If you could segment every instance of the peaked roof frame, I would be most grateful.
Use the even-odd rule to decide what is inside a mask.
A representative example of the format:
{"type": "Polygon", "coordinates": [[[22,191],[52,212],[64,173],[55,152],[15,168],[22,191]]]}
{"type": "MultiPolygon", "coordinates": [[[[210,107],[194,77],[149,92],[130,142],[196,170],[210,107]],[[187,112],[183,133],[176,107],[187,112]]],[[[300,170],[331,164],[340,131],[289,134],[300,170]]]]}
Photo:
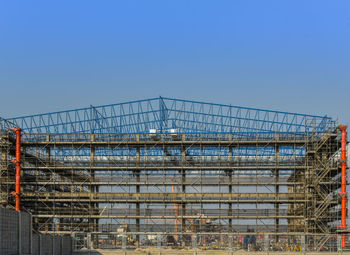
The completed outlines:
{"type": "Polygon", "coordinates": [[[6,119],[1,122],[8,121],[21,128],[28,134],[110,134],[124,134],[147,133],[152,129],[160,133],[165,133],[173,131],[184,133],[212,133],[216,132],[225,133],[235,132],[244,133],[276,132],[291,133],[303,133],[310,129],[314,132],[321,133],[335,127],[335,122],[329,117],[268,110],[186,100],[163,97],[154,98],[99,106],[92,106],[78,109],[31,115],[6,119]]]}

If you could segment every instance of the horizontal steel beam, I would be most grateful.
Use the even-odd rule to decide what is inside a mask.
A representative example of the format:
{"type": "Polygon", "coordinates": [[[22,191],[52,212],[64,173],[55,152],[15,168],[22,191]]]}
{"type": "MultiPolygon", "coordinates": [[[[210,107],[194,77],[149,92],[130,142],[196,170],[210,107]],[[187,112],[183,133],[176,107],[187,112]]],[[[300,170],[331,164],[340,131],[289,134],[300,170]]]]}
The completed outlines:
{"type": "Polygon", "coordinates": [[[309,202],[309,199],[263,199],[239,199],[235,200],[225,199],[226,200],[218,199],[195,199],[191,200],[171,199],[162,199],[142,200],[128,199],[102,198],[98,199],[94,198],[89,199],[75,198],[74,197],[68,198],[61,198],[55,197],[55,198],[25,197],[21,198],[21,202],[31,202],[27,205],[32,205],[33,202],[41,203],[39,202],[48,203],[46,202],[55,203],[67,203],[71,204],[92,203],[119,203],[123,204],[128,203],[158,204],[162,204],[167,203],[172,204],[176,203],[183,204],[208,204],[219,203],[223,204],[227,203],[236,204],[288,204],[292,204],[309,202]]]}
{"type": "Polygon", "coordinates": [[[305,198],[305,193],[122,193],[90,192],[58,192],[60,193],[52,192],[23,192],[20,194],[24,197],[49,198],[89,198],[93,199],[98,198],[125,198],[146,199],[150,199],[160,197],[165,198],[171,198],[175,200],[181,199],[200,198],[216,198],[229,199],[236,198],[240,199],[247,198],[271,198],[277,200],[281,198],[296,199],[301,199],[305,198]]]}
{"type": "MultiPolygon", "coordinates": [[[[249,232],[203,232],[199,233],[193,232],[158,232],[154,231],[128,232],[124,235],[151,235],[149,234],[155,235],[159,234],[160,235],[172,235],[176,234],[193,235],[199,236],[204,235],[226,235],[231,236],[259,234],[267,234],[271,236],[283,236],[287,235],[300,236],[321,236],[319,237],[326,236],[335,237],[338,235],[335,233],[320,233],[298,232],[289,231],[279,232],[267,231],[263,231],[249,232]]],[[[41,232],[50,234],[87,234],[88,232],[74,231],[41,231],[41,232]]],[[[100,234],[107,235],[105,234],[114,235],[120,235],[120,233],[111,231],[93,231],[88,233],[93,234],[100,234]]],[[[256,225],[255,224],[251,227],[274,227],[274,225],[268,225],[264,224],[256,225]]],[[[280,227],[287,227],[290,225],[284,225],[280,224],[280,227]]],[[[245,224],[241,226],[246,226],[245,224]]]]}
{"type": "Polygon", "coordinates": [[[185,166],[187,165],[179,166],[164,166],[166,165],[160,166],[114,166],[116,165],[108,166],[76,166],[71,166],[23,166],[21,170],[64,170],[92,170],[96,171],[113,170],[129,171],[144,170],[213,170],[211,171],[220,170],[269,170],[273,169],[282,170],[294,170],[298,169],[302,170],[312,168],[311,166],[294,166],[296,165],[286,166],[275,165],[263,166],[254,165],[252,166],[185,166]]]}
{"type": "MultiPolygon", "coordinates": [[[[180,216],[176,217],[172,216],[137,216],[123,215],[125,216],[119,215],[91,215],[89,214],[88,218],[99,219],[140,219],[153,220],[151,219],[158,220],[165,220],[163,221],[170,220],[179,220],[183,219],[192,220],[204,220],[209,219],[207,220],[220,219],[303,219],[303,216],[284,215],[276,216],[246,216],[242,215],[236,216],[204,216],[199,218],[195,216],[180,216]]],[[[46,214],[48,215],[41,214],[33,215],[33,217],[38,218],[62,218],[60,219],[67,218],[86,218],[87,216],[82,214],[74,215],[46,214]]]]}
{"type": "MultiPolygon", "coordinates": [[[[206,186],[230,186],[228,185],[237,186],[249,186],[254,185],[254,186],[258,185],[265,186],[303,186],[307,184],[300,182],[272,182],[255,182],[231,182],[233,183],[223,182],[212,183],[204,182],[180,182],[182,181],[176,182],[117,182],[100,182],[96,181],[88,182],[90,181],[84,182],[77,182],[55,181],[48,180],[46,181],[21,181],[21,184],[26,185],[35,185],[52,186],[61,185],[70,186],[74,185],[74,186],[78,185],[83,186],[110,186],[108,185],[119,186],[162,186],[168,185],[175,186],[180,186],[184,185],[189,186],[199,186],[197,185],[206,186]]],[[[15,184],[15,181],[8,182],[4,180],[3,184],[15,184]]]]}
{"type": "Polygon", "coordinates": [[[209,147],[226,146],[230,147],[245,146],[249,147],[254,146],[272,146],[276,145],[285,146],[290,146],[295,145],[304,146],[307,142],[307,140],[274,140],[240,140],[236,141],[222,140],[202,141],[194,140],[164,141],[166,140],[132,141],[88,141],[90,140],[82,141],[42,141],[38,142],[30,141],[22,141],[22,147],[43,147],[41,146],[49,147],[76,147],[80,148],[89,147],[132,147],[171,147],[192,146],[190,147],[203,146],[209,147]]]}

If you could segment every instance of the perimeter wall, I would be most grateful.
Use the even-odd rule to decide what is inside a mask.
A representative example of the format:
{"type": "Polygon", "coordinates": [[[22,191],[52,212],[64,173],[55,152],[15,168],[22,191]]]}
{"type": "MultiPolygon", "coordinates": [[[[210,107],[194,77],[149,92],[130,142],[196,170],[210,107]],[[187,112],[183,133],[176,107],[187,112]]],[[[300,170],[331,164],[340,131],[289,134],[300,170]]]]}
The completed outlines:
{"type": "Polygon", "coordinates": [[[19,212],[10,209],[0,208],[0,255],[14,255],[18,254],[39,255],[67,255],[72,254],[72,240],[70,236],[53,235],[34,233],[32,229],[32,215],[26,212],[19,212]]]}

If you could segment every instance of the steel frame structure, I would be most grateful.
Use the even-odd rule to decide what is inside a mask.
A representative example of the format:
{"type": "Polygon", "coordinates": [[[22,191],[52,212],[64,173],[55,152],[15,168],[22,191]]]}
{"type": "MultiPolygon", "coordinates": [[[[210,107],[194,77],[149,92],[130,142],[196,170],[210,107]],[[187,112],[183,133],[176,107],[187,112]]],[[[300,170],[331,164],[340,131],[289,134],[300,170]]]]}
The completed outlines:
{"type": "MultiPolygon", "coordinates": [[[[7,160],[14,157],[14,137],[7,132],[10,125],[22,128],[22,178],[21,201],[24,208],[33,213],[35,226],[40,231],[60,233],[84,232],[99,233],[114,233],[120,225],[128,224],[128,232],[137,238],[150,233],[171,233],[175,234],[215,232],[226,233],[267,232],[276,235],[276,241],[280,234],[320,233],[333,234],[337,232],[341,213],[341,204],[338,193],[341,187],[341,169],[339,161],[341,145],[340,132],[335,121],[326,116],[318,116],[207,103],[159,97],[152,99],[66,111],[14,118],[0,121],[2,133],[8,135],[2,136],[1,159],[2,172],[1,177],[1,190],[2,206],[9,206],[14,203],[9,192],[14,190],[14,168],[7,160]]],[[[307,241],[318,247],[330,246],[327,235],[307,241]]]]}

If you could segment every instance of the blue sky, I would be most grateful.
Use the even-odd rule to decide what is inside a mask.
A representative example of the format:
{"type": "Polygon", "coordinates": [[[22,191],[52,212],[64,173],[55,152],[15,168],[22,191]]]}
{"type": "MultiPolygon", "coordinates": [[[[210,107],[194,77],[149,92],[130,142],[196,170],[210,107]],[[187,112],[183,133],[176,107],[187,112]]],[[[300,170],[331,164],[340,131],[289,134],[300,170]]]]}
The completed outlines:
{"type": "Polygon", "coordinates": [[[331,116],[346,124],[350,124],[350,1],[300,1],[296,0],[274,1],[203,1],[155,1],[1,1],[0,9],[0,116],[9,117],[112,103],[161,96],[278,110],[331,116]]]}

